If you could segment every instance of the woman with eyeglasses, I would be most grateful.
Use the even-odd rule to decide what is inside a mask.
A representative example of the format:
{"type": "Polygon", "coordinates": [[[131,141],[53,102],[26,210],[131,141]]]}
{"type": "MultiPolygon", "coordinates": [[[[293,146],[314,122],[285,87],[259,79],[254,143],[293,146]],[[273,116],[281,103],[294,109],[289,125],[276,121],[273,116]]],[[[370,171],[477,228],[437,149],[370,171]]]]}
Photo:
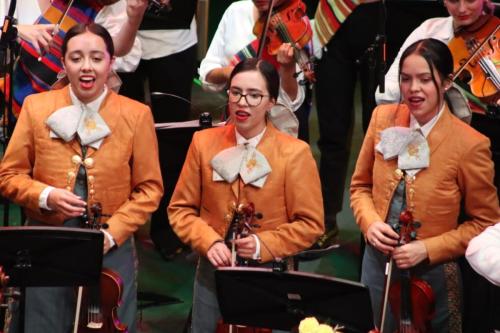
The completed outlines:
{"type": "Polygon", "coordinates": [[[214,270],[218,267],[232,266],[231,242],[224,242],[229,231],[234,208],[254,206],[255,211],[248,216],[251,221],[255,215],[261,218],[249,223],[259,224],[246,235],[234,240],[236,255],[252,266],[259,266],[281,258],[290,257],[312,245],[322,233],[324,228],[321,190],[317,168],[309,147],[306,143],[278,131],[268,119],[267,114],[276,103],[279,89],[279,75],[272,65],[262,60],[249,59],[237,64],[229,78],[228,101],[230,117],[234,120],[232,124],[195,133],[179,179],[168,209],[170,223],[181,240],[191,246],[200,255],[194,287],[192,322],[192,332],[214,332],[217,322],[221,317],[215,291],[214,270]]]}

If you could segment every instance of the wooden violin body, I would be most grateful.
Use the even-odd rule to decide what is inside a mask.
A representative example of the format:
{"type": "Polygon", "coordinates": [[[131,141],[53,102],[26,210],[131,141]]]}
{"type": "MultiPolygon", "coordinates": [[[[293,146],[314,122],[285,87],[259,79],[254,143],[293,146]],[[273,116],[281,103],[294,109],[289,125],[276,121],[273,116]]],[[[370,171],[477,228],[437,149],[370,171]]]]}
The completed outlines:
{"type": "Polygon", "coordinates": [[[485,103],[495,103],[500,97],[500,76],[499,72],[500,54],[499,46],[500,30],[499,31],[500,19],[492,15],[490,16],[485,16],[474,26],[461,31],[450,41],[448,45],[453,55],[454,61],[454,78],[458,78],[469,84],[472,93],[485,103]]]}
{"type": "MultiPolygon", "coordinates": [[[[386,282],[384,290],[384,298],[382,306],[380,329],[382,333],[385,321],[385,308],[389,302],[391,310],[396,321],[396,332],[401,333],[426,333],[431,332],[431,321],[434,315],[435,307],[435,298],[434,293],[430,285],[425,281],[411,275],[410,269],[405,269],[400,271],[400,280],[391,282],[390,275],[386,276],[386,282]]],[[[414,222],[411,212],[405,210],[400,215],[399,220],[399,224],[392,227],[400,236],[398,243],[399,246],[409,243],[416,238],[416,229],[421,226],[419,222],[414,222]]],[[[388,271],[392,270],[393,259],[389,258],[388,271]]]]}
{"type": "Polygon", "coordinates": [[[84,288],[82,294],[82,312],[79,323],[78,333],[110,333],[127,332],[127,326],[121,323],[118,318],[117,311],[119,305],[121,301],[123,290],[123,284],[121,279],[118,274],[108,269],[102,269],[99,287],[99,293],[95,293],[91,288],[84,288]],[[97,302],[93,301],[95,296],[100,297],[97,302]],[[95,304],[99,304],[100,308],[97,308],[95,304]]]}
{"type": "Polygon", "coordinates": [[[311,61],[304,48],[308,44],[312,37],[312,28],[306,19],[306,5],[300,0],[290,0],[273,9],[268,22],[265,17],[261,17],[255,24],[253,30],[254,35],[261,36],[261,44],[263,41],[269,55],[276,55],[280,46],[284,43],[290,43],[294,49],[294,57],[296,62],[303,72],[307,80],[311,82],[315,81],[313,66],[311,61]]]}
{"type": "MultiPolygon", "coordinates": [[[[112,333],[127,332],[127,326],[121,323],[118,318],[117,311],[121,301],[123,290],[123,283],[121,277],[115,272],[109,269],[104,268],[101,272],[99,287],[87,287],[78,289],[77,314],[75,320],[76,333],[112,333]]],[[[91,229],[98,229],[103,228],[99,221],[102,215],[102,208],[100,203],[94,203],[90,209],[90,218],[84,223],[84,227],[91,229]]]]}

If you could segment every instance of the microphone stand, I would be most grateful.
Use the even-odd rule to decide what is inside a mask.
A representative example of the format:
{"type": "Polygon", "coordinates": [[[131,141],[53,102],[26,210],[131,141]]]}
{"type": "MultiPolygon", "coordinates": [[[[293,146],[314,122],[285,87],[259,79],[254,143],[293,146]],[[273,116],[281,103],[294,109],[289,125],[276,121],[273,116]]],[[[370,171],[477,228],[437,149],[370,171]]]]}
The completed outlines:
{"type": "Polygon", "coordinates": [[[379,26],[378,33],[375,39],[375,42],[377,46],[377,51],[378,75],[378,81],[379,91],[384,94],[385,90],[385,80],[386,58],[386,33],[385,29],[387,12],[386,11],[385,0],[381,0],[379,6],[379,26]]]}
{"type": "MultiPolygon", "coordinates": [[[[2,122],[2,136],[1,140],[4,153],[7,146],[14,127],[14,118],[12,109],[13,93],[12,81],[13,74],[14,52],[17,35],[17,28],[13,25],[15,24],[14,13],[16,6],[16,0],[11,0],[7,16],[5,16],[0,38],[0,69],[4,71],[0,77],[4,76],[4,90],[6,98],[0,98],[0,109],[3,113],[2,122]],[[7,94],[7,87],[9,87],[8,95],[7,94]]],[[[3,226],[9,226],[9,201],[3,198],[3,226]]]]}
{"type": "Polygon", "coordinates": [[[385,0],[381,0],[379,4],[379,22],[377,34],[373,42],[368,47],[360,57],[356,60],[356,64],[360,65],[366,61],[368,68],[368,85],[369,89],[373,89],[373,95],[377,86],[378,86],[381,93],[385,93],[385,80],[386,58],[386,35],[385,31],[386,17],[386,11],[385,0]]]}

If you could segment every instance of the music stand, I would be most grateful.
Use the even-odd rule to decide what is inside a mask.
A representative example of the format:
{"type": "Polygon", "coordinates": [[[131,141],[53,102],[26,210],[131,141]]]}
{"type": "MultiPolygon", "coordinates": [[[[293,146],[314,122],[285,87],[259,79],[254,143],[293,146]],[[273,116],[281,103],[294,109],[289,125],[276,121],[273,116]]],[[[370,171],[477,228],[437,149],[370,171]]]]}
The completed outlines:
{"type": "Polygon", "coordinates": [[[103,233],[99,231],[64,227],[32,227],[0,227],[0,263],[6,273],[10,277],[9,286],[16,287],[61,286],[81,286],[98,284],[102,268],[103,248],[103,233]]]}
{"type": "Polygon", "coordinates": [[[225,267],[217,269],[215,273],[217,295],[221,313],[225,323],[284,330],[290,330],[298,325],[301,320],[309,316],[314,316],[320,320],[343,326],[342,332],[367,332],[374,328],[369,292],[367,287],[359,283],[321,275],[295,271],[283,272],[274,272],[270,269],[260,268],[225,267]]]}

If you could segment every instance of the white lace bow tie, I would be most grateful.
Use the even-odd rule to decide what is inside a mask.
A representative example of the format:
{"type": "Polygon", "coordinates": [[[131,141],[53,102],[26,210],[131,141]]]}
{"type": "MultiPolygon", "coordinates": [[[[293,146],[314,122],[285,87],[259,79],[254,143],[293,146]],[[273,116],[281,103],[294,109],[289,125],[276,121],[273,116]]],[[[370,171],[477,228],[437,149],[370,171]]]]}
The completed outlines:
{"type": "Polygon", "coordinates": [[[267,176],[272,170],[265,156],[255,148],[249,145],[237,145],[237,146],[226,149],[218,153],[211,161],[211,165],[213,169],[213,181],[225,181],[229,183],[234,182],[239,175],[245,184],[250,184],[257,187],[262,188],[266,180],[267,176]]]}
{"type": "Polygon", "coordinates": [[[50,138],[60,138],[67,142],[71,141],[77,134],[82,145],[87,145],[92,147],[98,149],[102,143],[103,139],[111,133],[109,128],[98,112],[92,111],[75,105],[71,105],[59,109],[49,116],[46,122],[50,129],[50,138]]]}
{"type": "Polygon", "coordinates": [[[381,140],[375,147],[378,152],[382,154],[385,160],[389,160],[398,157],[398,168],[414,175],[422,169],[429,167],[430,155],[430,150],[426,139],[420,129],[415,130],[405,127],[391,127],[384,130],[380,133],[381,140]]]}

